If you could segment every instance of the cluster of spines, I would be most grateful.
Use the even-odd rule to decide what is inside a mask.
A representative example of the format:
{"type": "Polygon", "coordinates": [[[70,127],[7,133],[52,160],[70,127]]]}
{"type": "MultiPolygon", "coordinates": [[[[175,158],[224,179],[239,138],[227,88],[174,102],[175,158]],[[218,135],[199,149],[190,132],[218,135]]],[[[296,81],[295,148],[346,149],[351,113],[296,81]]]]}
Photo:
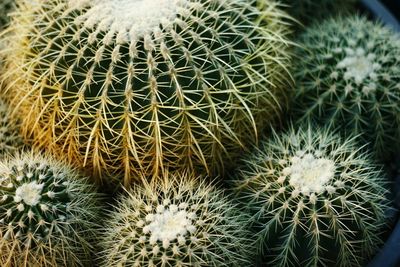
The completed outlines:
{"type": "MultiPolygon", "coordinates": [[[[67,156],[70,161],[83,165],[96,177],[118,177],[124,174],[124,184],[129,185],[139,174],[135,170],[156,176],[164,167],[202,169],[209,173],[222,173],[224,168],[247,142],[254,142],[260,129],[278,117],[281,109],[286,105],[288,51],[286,16],[273,1],[269,1],[266,9],[259,10],[255,6],[257,1],[223,1],[211,0],[202,2],[180,1],[187,3],[176,10],[180,12],[172,21],[163,21],[160,27],[139,33],[123,27],[116,27],[109,21],[86,16],[94,8],[88,1],[81,4],[51,0],[32,7],[25,3],[15,13],[11,27],[10,46],[12,51],[8,51],[7,70],[2,79],[9,85],[6,94],[11,97],[20,114],[31,114],[23,117],[24,135],[33,138],[36,145],[67,156]]],[[[115,12],[126,12],[120,10],[114,11],[106,2],[96,1],[115,12]]]]}
{"type": "Polygon", "coordinates": [[[100,216],[100,195],[96,192],[94,187],[88,183],[88,179],[79,175],[77,171],[60,162],[34,152],[24,152],[14,157],[3,160],[0,165],[0,265],[8,267],[17,266],[82,266],[91,262],[93,246],[91,242],[97,237],[99,227],[98,220],[100,216]]]}
{"type": "Polygon", "coordinates": [[[300,120],[314,120],[333,127],[342,129],[348,135],[360,135],[360,143],[365,144],[369,143],[379,159],[383,161],[399,148],[400,128],[400,78],[399,74],[400,68],[400,35],[376,22],[370,22],[365,17],[356,16],[332,18],[322,24],[311,27],[300,37],[301,48],[298,49],[297,56],[302,59],[297,62],[294,72],[298,88],[293,103],[293,115],[300,120]]]}
{"type": "Polygon", "coordinates": [[[359,266],[375,253],[382,242],[380,235],[386,223],[385,213],[389,206],[387,184],[384,173],[374,164],[370,156],[361,151],[354,138],[343,140],[337,135],[333,134],[327,129],[306,125],[298,129],[290,128],[287,133],[279,134],[274,133],[271,139],[262,142],[252,155],[243,158],[232,180],[232,187],[244,209],[253,215],[252,222],[256,230],[257,248],[259,254],[264,256],[265,261],[275,266],[323,266],[333,264],[340,266],[359,266]]]}
{"type": "Polygon", "coordinates": [[[240,213],[224,194],[217,189],[188,174],[170,174],[167,181],[158,181],[150,185],[146,183],[141,187],[136,187],[120,198],[116,210],[112,212],[108,218],[101,243],[102,247],[102,266],[243,266],[251,264],[253,255],[250,249],[251,240],[250,235],[246,227],[247,219],[245,213],[240,213]]]}

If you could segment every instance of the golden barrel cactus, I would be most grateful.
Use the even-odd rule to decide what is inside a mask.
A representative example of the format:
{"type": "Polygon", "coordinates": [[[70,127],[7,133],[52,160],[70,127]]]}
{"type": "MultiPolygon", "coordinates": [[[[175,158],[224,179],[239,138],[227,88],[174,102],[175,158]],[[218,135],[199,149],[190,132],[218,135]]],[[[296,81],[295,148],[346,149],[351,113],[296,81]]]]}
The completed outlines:
{"type": "Polygon", "coordinates": [[[6,70],[2,80],[7,84],[6,93],[22,118],[24,137],[32,138],[36,146],[43,147],[83,167],[99,181],[116,181],[128,186],[141,172],[153,177],[167,169],[189,168],[209,173],[222,172],[248,142],[254,142],[260,129],[278,117],[285,105],[289,76],[286,67],[289,62],[287,17],[274,1],[240,0],[138,0],[64,0],[32,1],[21,0],[13,16],[6,56],[6,70]]]}

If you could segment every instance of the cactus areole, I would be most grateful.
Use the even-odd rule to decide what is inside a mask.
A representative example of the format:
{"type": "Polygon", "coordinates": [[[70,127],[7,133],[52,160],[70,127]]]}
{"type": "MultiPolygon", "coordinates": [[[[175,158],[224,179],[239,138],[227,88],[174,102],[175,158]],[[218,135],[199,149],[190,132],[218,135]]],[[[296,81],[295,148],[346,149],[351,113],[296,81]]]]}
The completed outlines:
{"type": "Polygon", "coordinates": [[[32,137],[37,145],[67,156],[70,161],[82,165],[101,181],[103,177],[113,177],[127,185],[136,178],[139,171],[153,177],[167,168],[188,168],[212,173],[221,171],[240,151],[247,142],[254,142],[260,129],[277,118],[286,101],[288,52],[286,39],[287,29],[284,15],[273,1],[266,1],[261,5],[258,1],[196,0],[121,0],[67,1],[51,0],[33,5],[23,0],[12,21],[10,41],[15,42],[7,56],[8,71],[3,75],[9,84],[7,93],[24,118],[24,136],[32,137]]]}

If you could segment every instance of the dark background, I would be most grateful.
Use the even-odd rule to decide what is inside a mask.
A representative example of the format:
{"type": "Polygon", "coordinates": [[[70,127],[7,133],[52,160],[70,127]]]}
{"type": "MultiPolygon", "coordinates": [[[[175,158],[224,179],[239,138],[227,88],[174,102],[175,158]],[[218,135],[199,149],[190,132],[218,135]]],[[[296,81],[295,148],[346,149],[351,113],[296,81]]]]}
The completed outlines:
{"type": "Polygon", "coordinates": [[[400,0],[381,0],[381,3],[382,1],[399,20],[400,20],[400,0]]]}

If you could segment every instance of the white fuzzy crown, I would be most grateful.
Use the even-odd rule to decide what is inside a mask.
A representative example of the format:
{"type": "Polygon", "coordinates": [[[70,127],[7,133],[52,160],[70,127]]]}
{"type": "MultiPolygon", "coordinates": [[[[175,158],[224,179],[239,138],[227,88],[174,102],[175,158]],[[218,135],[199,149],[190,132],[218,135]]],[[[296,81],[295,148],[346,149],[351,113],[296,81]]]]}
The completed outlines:
{"type": "Polygon", "coordinates": [[[78,24],[82,23],[87,29],[109,33],[116,34],[119,42],[122,43],[132,40],[136,40],[154,32],[161,31],[160,25],[166,26],[173,23],[178,14],[181,14],[188,10],[188,0],[95,0],[91,1],[87,0],[69,0],[69,8],[78,9],[89,8],[74,21],[78,24]]]}
{"type": "Polygon", "coordinates": [[[39,184],[35,181],[33,181],[29,183],[25,183],[21,185],[16,189],[14,201],[18,203],[22,201],[26,204],[32,206],[34,206],[38,204],[41,198],[41,194],[44,186],[44,184],[39,184]]]}

